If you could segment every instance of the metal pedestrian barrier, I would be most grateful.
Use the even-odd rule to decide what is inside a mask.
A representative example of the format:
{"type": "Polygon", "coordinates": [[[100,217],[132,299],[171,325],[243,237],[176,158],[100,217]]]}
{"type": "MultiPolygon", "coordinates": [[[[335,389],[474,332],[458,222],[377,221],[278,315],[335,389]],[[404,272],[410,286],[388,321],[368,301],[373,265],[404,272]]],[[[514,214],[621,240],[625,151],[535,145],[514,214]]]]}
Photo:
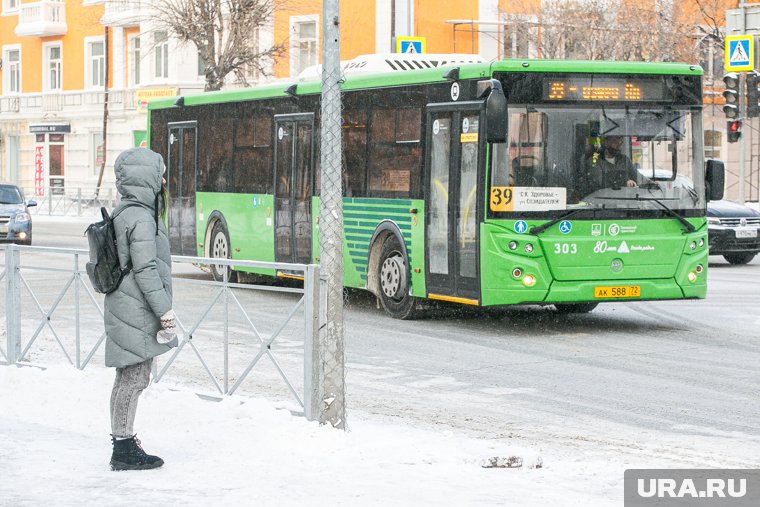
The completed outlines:
{"type": "MultiPolygon", "coordinates": [[[[309,265],[173,256],[173,298],[180,342],[178,347],[154,360],[154,383],[168,377],[208,394],[211,385],[211,396],[228,396],[243,390],[243,385],[260,395],[276,398],[283,394],[294,399],[310,421],[317,418],[318,348],[326,288],[317,265],[309,265]],[[292,286],[232,283],[228,279],[229,271],[221,265],[289,273],[303,279],[303,286],[292,286]],[[223,281],[213,281],[201,267],[216,264],[224,274],[223,281]],[[271,366],[258,382],[252,374],[253,369],[263,370],[263,362],[271,366]]],[[[85,270],[89,254],[84,250],[6,245],[0,279],[4,284],[5,340],[0,340],[0,360],[7,365],[50,365],[60,361],[59,356],[78,369],[84,369],[103,357],[106,337],[103,322],[103,296],[93,290],[85,270]]]]}

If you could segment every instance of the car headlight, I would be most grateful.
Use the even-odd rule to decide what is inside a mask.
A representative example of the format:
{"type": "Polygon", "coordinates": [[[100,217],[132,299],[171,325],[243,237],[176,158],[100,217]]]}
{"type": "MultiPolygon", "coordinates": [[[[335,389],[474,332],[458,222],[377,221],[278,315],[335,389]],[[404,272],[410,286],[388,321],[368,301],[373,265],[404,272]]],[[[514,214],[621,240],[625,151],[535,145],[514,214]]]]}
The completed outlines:
{"type": "Polygon", "coordinates": [[[31,220],[30,214],[25,212],[26,213],[18,213],[15,217],[15,222],[26,222],[31,220]]]}
{"type": "Polygon", "coordinates": [[[718,226],[721,225],[720,220],[719,218],[709,217],[708,216],[707,221],[708,225],[714,225],[718,226]]]}

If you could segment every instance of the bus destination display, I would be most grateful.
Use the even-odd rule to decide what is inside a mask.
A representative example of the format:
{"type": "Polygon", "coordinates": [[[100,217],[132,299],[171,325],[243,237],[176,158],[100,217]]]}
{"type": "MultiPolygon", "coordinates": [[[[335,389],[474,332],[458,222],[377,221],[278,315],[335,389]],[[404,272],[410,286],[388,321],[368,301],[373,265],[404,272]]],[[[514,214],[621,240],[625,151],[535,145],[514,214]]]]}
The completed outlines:
{"type": "Polygon", "coordinates": [[[639,102],[668,100],[672,98],[672,91],[666,92],[662,80],[649,80],[645,78],[637,78],[611,79],[606,76],[600,79],[596,79],[592,76],[571,76],[573,77],[551,78],[544,78],[543,95],[544,100],[553,101],[606,101],[621,102],[632,101],[639,102]]]}

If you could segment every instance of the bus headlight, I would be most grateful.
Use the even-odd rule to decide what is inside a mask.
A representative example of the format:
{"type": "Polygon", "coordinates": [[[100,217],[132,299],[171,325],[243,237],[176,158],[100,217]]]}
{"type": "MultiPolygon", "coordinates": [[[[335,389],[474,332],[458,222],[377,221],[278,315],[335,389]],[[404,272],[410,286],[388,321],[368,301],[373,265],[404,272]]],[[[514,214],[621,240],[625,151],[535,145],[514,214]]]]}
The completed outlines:
{"type": "Polygon", "coordinates": [[[698,278],[697,274],[693,271],[690,271],[688,275],[688,280],[692,283],[696,282],[697,278],[698,278]]]}
{"type": "Polygon", "coordinates": [[[533,275],[529,274],[522,278],[522,280],[523,284],[527,287],[531,287],[535,285],[537,281],[536,277],[533,275]]]}

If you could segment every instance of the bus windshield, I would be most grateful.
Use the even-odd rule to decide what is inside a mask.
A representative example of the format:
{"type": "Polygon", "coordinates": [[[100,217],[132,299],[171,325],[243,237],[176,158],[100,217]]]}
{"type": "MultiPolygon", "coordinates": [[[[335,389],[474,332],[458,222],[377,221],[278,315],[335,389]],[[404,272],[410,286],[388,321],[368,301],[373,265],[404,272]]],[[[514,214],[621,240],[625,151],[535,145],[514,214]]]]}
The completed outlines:
{"type": "Polygon", "coordinates": [[[701,116],[698,108],[648,105],[640,106],[570,105],[509,105],[509,138],[507,143],[492,146],[491,196],[490,211],[501,217],[501,212],[534,214],[580,208],[611,210],[662,210],[662,205],[687,213],[705,208],[704,166],[701,136],[693,134],[701,131],[701,116]],[[493,197],[509,195],[511,202],[493,197]]]}

